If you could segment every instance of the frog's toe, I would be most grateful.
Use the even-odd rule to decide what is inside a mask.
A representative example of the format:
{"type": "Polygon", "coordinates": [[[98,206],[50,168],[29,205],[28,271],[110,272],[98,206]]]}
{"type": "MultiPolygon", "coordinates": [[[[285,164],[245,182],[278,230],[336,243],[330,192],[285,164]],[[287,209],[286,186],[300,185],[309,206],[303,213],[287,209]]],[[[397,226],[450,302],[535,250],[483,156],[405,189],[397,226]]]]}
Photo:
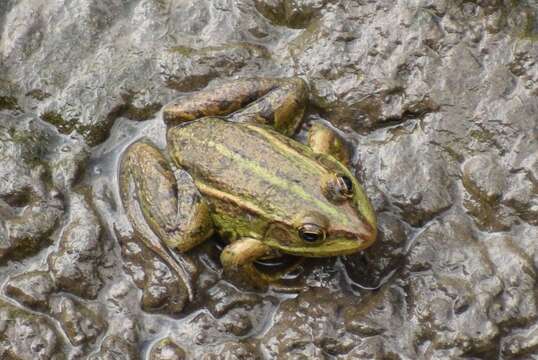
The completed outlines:
{"type": "Polygon", "coordinates": [[[349,167],[350,159],[350,155],[349,150],[343,139],[335,131],[325,124],[317,122],[312,124],[308,133],[308,144],[314,152],[332,156],[343,164],[349,167]]]}

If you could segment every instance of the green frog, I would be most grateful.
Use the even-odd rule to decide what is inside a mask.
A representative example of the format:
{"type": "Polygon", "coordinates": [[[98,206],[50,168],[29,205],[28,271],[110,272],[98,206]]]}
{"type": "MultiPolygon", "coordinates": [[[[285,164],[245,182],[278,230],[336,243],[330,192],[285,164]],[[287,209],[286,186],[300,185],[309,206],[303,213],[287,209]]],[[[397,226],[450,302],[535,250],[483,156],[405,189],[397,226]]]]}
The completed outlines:
{"type": "Polygon", "coordinates": [[[122,201],[134,230],[143,234],[151,231],[155,236],[142,236],[142,241],[180,276],[192,302],[192,265],[173,250],[183,254],[216,233],[228,242],[221,252],[220,258],[224,271],[243,274],[255,285],[276,282],[281,275],[269,274],[259,270],[255,262],[288,254],[303,257],[324,257],[352,254],[371,245],[376,237],[376,219],[371,205],[358,181],[347,166],[349,160],[343,140],[329,127],[317,123],[308,130],[308,146],[290,138],[300,126],[306,106],[308,91],[305,82],[299,78],[272,79],[253,78],[230,81],[214,87],[189,94],[163,108],[163,118],[167,126],[167,146],[164,152],[147,140],[143,139],[129,146],[122,155],[119,176],[122,201]]]}

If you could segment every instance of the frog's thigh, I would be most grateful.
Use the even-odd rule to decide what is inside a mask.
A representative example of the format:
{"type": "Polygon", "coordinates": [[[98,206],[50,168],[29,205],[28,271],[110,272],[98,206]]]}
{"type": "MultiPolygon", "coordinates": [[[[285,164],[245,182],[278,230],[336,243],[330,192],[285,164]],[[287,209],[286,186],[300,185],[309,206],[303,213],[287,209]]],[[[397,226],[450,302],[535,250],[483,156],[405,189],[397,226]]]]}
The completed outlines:
{"type": "Polygon", "coordinates": [[[347,166],[349,165],[349,150],[341,137],[333,130],[329,127],[321,123],[313,123],[308,132],[308,143],[314,152],[331,155],[343,164],[347,166]]]}
{"type": "Polygon", "coordinates": [[[178,175],[178,182],[161,152],[152,144],[143,141],[131,144],[122,157],[120,168],[120,189],[122,200],[135,227],[139,222],[128,203],[138,200],[139,207],[145,220],[151,229],[167,246],[176,248],[180,251],[186,251],[208,238],[214,230],[207,205],[198,191],[189,175],[181,169],[178,175]]]}
{"type": "Polygon", "coordinates": [[[250,104],[246,107],[230,115],[229,120],[239,122],[259,123],[271,126],[276,130],[288,136],[294,135],[299,126],[303,117],[306,105],[308,95],[307,84],[300,78],[295,77],[287,79],[282,79],[278,80],[278,86],[262,97],[250,104]]]}

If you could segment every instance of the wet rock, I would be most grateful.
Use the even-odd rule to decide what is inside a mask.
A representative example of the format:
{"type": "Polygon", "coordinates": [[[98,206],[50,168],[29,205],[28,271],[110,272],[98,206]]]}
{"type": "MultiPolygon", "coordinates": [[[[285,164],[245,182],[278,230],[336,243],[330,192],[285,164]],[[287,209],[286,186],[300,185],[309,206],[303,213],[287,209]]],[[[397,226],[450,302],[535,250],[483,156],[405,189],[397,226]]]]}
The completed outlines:
{"type": "Polygon", "coordinates": [[[361,286],[369,288],[375,288],[381,285],[384,280],[388,276],[394,271],[403,266],[405,258],[405,247],[407,238],[405,226],[396,217],[385,214],[380,214],[377,219],[378,223],[378,237],[375,243],[369,248],[364,251],[357,254],[344,257],[343,261],[350,278],[355,282],[361,286]]]}
{"type": "Polygon", "coordinates": [[[49,300],[51,295],[56,289],[55,285],[48,272],[40,271],[33,271],[14,276],[9,279],[5,286],[5,292],[7,296],[15,300],[21,304],[33,310],[40,311],[47,311],[49,308],[49,300]]]}
{"type": "MultiPolygon", "coordinates": [[[[344,316],[346,324],[346,328],[353,333],[364,336],[370,336],[379,335],[385,333],[388,329],[384,327],[384,321],[379,319],[383,318],[381,317],[394,319],[395,311],[392,307],[391,301],[387,302],[386,290],[378,294],[370,296],[370,299],[362,303],[360,308],[356,308],[350,307],[346,309],[346,315],[344,316]]],[[[389,301],[393,298],[388,297],[389,301]]]]}
{"type": "MultiPolygon", "coordinates": [[[[141,2],[133,6],[120,3],[103,4],[92,1],[79,6],[76,18],[49,4],[40,6],[40,15],[31,21],[25,21],[25,9],[32,7],[26,3],[13,7],[5,24],[8,28],[17,28],[17,35],[9,36],[0,51],[6,66],[13,67],[9,78],[16,80],[35,72],[31,82],[25,85],[13,100],[24,100],[23,107],[31,110],[66,134],[77,134],[82,136],[88,144],[95,145],[105,140],[115,119],[124,117],[135,120],[149,119],[166,103],[176,96],[174,89],[190,91],[223,74],[232,75],[241,70],[257,71],[266,53],[256,50],[262,47],[245,42],[237,36],[230,37],[233,28],[228,11],[242,11],[236,3],[230,3],[217,5],[207,1],[168,8],[161,3],[141,2]],[[196,40],[211,17],[220,24],[211,32],[215,35],[210,42],[196,40]],[[64,51],[64,44],[71,41],[78,44],[77,51],[70,52],[64,51]],[[138,40],[117,42],[123,35],[125,30],[138,40]],[[51,36],[49,18],[55,18],[57,36],[51,36]],[[66,67],[78,68],[79,76],[71,76],[65,71],[66,67]],[[28,61],[31,56],[34,67],[18,66],[23,58],[28,61]],[[47,97],[32,97],[23,95],[38,92],[47,93],[47,97]],[[186,37],[175,37],[175,32],[185,32],[186,37]],[[103,54],[101,46],[111,49],[103,54]],[[101,45],[96,45],[95,38],[100,38],[101,45]],[[172,49],[186,49],[176,53],[172,49]],[[22,45],[27,42],[33,45],[29,47],[22,45]],[[175,21],[167,22],[168,16],[175,21]],[[124,13],[130,13],[127,19],[124,13]]],[[[245,24],[244,35],[253,38],[267,36],[265,26],[255,18],[243,16],[239,20],[245,24]]]]}
{"type": "Polygon", "coordinates": [[[532,224],[537,225],[538,213],[538,197],[535,190],[536,185],[534,183],[531,177],[527,174],[523,172],[520,172],[511,177],[511,179],[509,187],[503,198],[503,203],[513,208],[522,219],[532,224]]]}
{"type": "Polygon", "coordinates": [[[89,155],[87,147],[82,141],[73,142],[58,146],[51,157],[50,165],[51,167],[51,180],[56,188],[65,193],[71,190],[72,188],[80,178],[87,164],[87,160],[89,155]]]}
{"type": "Polygon", "coordinates": [[[58,220],[62,212],[62,207],[61,202],[56,199],[51,202],[44,202],[40,201],[23,208],[22,212],[16,216],[11,216],[0,225],[2,233],[0,236],[0,259],[18,259],[26,257],[35,253],[45,244],[49,243],[49,237],[55,229],[58,220]]]}
{"type": "Polygon", "coordinates": [[[103,341],[100,348],[99,352],[96,353],[89,356],[88,360],[136,360],[140,359],[135,345],[118,336],[112,335],[106,337],[103,341]]]}
{"type": "Polygon", "coordinates": [[[186,354],[184,350],[179,346],[173,342],[170,338],[164,338],[157,343],[153,346],[150,352],[149,359],[152,360],[182,360],[186,359],[186,354]]]}
{"type": "Polygon", "coordinates": [[[390,204],[400,210],[402,217],[413,225],[421,225],[451,206],[453,202],[453,183],[448,169],[439,162],[441,154],[434,151],[426,151],[423,145],[427,141],[427,135],[414,126],[410,135],[405,131],[392,133],[388,132],[383,135],[383,139],[370,146],[365,144],[364,151],[364,158],[360,160],[361,167],[366,173],[364,177],[367,181],[371,179],[376,179],[376,187],[383,192],[390,204]],[[392,137],[397,137],[397,141],[389,141],[392,137]]]}
{"type": "Polygon", "coordinates": [[[504,190],[508,181],[506,173],[502,169],[496,157],[491,154],[481,154],[468,159],[463,165],[463,170],[462,181],[467,193],[464,199],[464,205],[467,209],[475,218],[478,224],[483,228],[496,230],[505,229],[510,226],[512,220],[511,211],[498,203],[503,194],[504,190]]]}
{"type": "Polygon", "coordinates": [[[351,358],[357,357],[361,358],[365,357],[380,358],[389,354],[397,354],[411,358],[418,357],[411,345],[413,341],[413,331],[405,331],[407,301],[398,287],[392,286],[384,286],[377,292],[365,293],[365,297],[357,304],[345,306],[343,310],[343,321],[346,331],[340,336],[332,339],[330,348],[334,355],[347,354],[351,358]],[[399,342],[388,342],[381,340],[397,336],[399,342]],[[357,338],[351,335],[359,336],[357,338]]]}
{"type": "Polygon", "coordinates": [[[508,160],[511,165],[511,174],[507,188],[502,200],[502,203],[514,209],[519,216],[524,220],[534,225],[538,225],[538,192],[535,190],[538,183],[538,138],[537,129],[535,129],[527,134],[522,134],[518,139],[515,145],[511,150],[508,156],[508,160]]]}
{"type": "Polygon", "coordinates": [[[188,294],[182,279],[167,266],[157,255],[141,244],[141,240],[136,240],[136,236],[120,235],[122,252],[125,263],[125,268],[138,288],[143,289],[141,301],[140,301],[142,309],[149,312],[162,313],[170,315],[177,315],[181,313],[188,301],[188,294]]]}
{"type": "Polygon", "coordinates": [[[241,342],[227,342],[219,346],[218,346],[216,350],[207,353],[199,359],[208,360],[251,360],[249,359],[256,360],[263,358],[259,355],[254,346],[247,343],[241,342]]]}
{"type": "Polygon", "coordinates": [[[52,315],[59,321],[64,332],[72,345],[77,346],[90,343],[95,342],[100,335],[106,330],[107,324],[101,315],[91,310],[77,301],[62,296],[54,299],[51,308],[52,315]]]}
{"type": "Polygon", "coordinates": [[[529,259],[515,244],[511,237],[506,235],[495,234],[482,240],[482,243],[487,252],[490,261],[494,264],[496,274],[502,282],[503,292],[497,296],[490,306],[489,311],[490,318],[497,324],[506,326],[525,325],[532,323],[536,320],[537,315],[536,311],[537,307],[536,296],[533,290],[535,285],[536,273],[533,264],[529,259]]]}
{"type": "Polygon", "coordinates": [[[263,47],[245,43],[239,43],[233,45],[208,47],[197,49],[183,46],[173,47],[163,52],[163,58],[160,65],[162,69],[161,75],[167,87],[180,91],[192,91],[202,89],[212,80],[223,75],[230,76],[256,59],[263,61],[268,55],[267,50],[263,47]]]}
{"type": "Polygon", "coordinates": [[[47,318],[27,313],[0,300],[0,357],[4,359],[32,359],[47,360],[45,359],[58,360],[65,359],[61,337],[57,333],[54,327],[47,318]]]}
{"type": "Polygon", "coordinates": [[[348,341],[345,337],[345,330],[342,323],[341,311],[345,303],[341,295],[333,293],[321,288],[314,288],[307,292],[301,293],[297,298],[284,301],[275,315],[273,327],[265,334],[261,341],[261,350],[264,356],[277,359],[292,358],[322,358],[325,347],[335,350],[339,348],[344,349],[340,355],[347,353],[350,349],[349,345],[344,344],[348,341]]]}
{"type": "Polygon", "coordinates": [[[463,353],[473,352],[484,353],[494,351],[496,344],[495,340],[499,333],[499,329],[494,320],[488,314],[496,299],[503,291],[503,281],[496,275],[494,266],[478,242],[469,222],[460,216],[450,215],[441,221],[436,221],[416,238],[408,257],[410,276],[408,280],[409,292],[415,299],[412,312],[421,325],[416,336],[432,341],[433,349],[459,349],[463,353]]]}
{"type": "Polygon", "coordinates": [[[440,106],[428,90],[427,79],[418,80],[415,76],[425,65],[422,58],[425,54],[420,41],[421,37],[437,40],[444,34],[438,29],[437,20],[426,11],[419,14],[416,9],[410,9],[371,4],[360,6],[350,3],[332,7],[330,11],[323,12],[320,20],[314,22],[291,43],[291,55],[300,71],[308,74],[313,94],[314,104],[334,123],[359,129],[378,127],[438,111],[440,106]],[[406,16],[420,17],[424,25],[417,30],[419,34],[403,38],[397,34],[399,26],[392,26],[387,23],[367,21],[369,16],[377,16],[390,17],[401,26],[406,16]]]}
{"type": "Polygon", "coordinates": [[[496,159],[490,155],[478,155],[466,161],[463,165],[463,183],[466,189],[479,199],[483,199],[484,201],[493,202],[500,198],[505,187],[506,177],[496,159]]]}
{"type": "Polygon", "coordinates": [[[63,202],[58,191],[49,185],[47,180],[50,174],[48,165],[44,157],[48,152],[48,142],[53,140],[53,134],[43,126],[35,123],[35,119],[28,116],[12,116],[5,114],[0,114],[0,161],[2,165],[0,169],[0,262],[9,259],[21,259],[35,253],[46,244],[50,243],[50,237],[55,229],[63,212],[63,202]]]}
{"type": "Polygon", "coordinates": [[[232,334],[238,337],[247,335],[253,328],[253,324],[249,313],[242,311],[234,311],[228,313],[220,322],[226,333],[232,334]]]}
{"type": "Polygon", "coordinates": [[[58,250],[48,257],[49,268],[58,288],[85,298],[95,298],[102,284],[98,271],[103,255],[103,250],[101,240],[101,225],[85,192],[73,193],[70,199],[70,209],[69,218],[62,232],[59,242],[58,250]]]}
{"type": "Polygon", "coordinates": [[[255,294],[242,293],[237,291],[238,290],[226,283],[221,281],[208,290],[209,301],[208,306],[209,310],[217,317],[221,317],[234,308],[241,307],[251,308],[260,303],[261,301],[261,297],[255,294]]]}
{"type": "Polygon", "coordinates": [[[317,18],[322,10],[329,1],[327,0],[310,0],[306,1],[288,0],[256,0],[255,5],[257,10],[274,23],[280,25],[285,25],[294,28],[299,28],[307,26],[312,21],[317,18]]]}
{"type": "Polygon", "coordinates": [[[508,336],[504,338],[501,344],[501,352],[504,357],[509,358],[524,358],[527,356],[533,356],[538,349],[538,326],[533,326],[529,328],[519,331],[512,335],[508,336]]]}

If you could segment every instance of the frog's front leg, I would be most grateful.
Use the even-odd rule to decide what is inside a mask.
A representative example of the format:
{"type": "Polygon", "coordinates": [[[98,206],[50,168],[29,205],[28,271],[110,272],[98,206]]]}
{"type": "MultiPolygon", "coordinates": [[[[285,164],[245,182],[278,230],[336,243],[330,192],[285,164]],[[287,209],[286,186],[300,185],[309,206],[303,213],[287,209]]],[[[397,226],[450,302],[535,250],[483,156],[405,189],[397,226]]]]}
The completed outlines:
{"type": "Polygon", "coordinates": [[[250,238],[240,238],[224,248],[220,256],[221,264],[223,265],[224,271],[241,276],[251,285],[258,287],[263,287],[276,280],[272,277],[257,270],[253,264],[253,262],[271,253],[271,248],[256,239],[250,238]]]}
{"type": "Polygon", "coordinates": [[[160,257],[180,278],[184,283],[186,292],[192,301],[193,297],[192,282],[193,265],[183,257],[174,255],[167,247],[177,248],[181,252],[186,251],[208,238],[213,231],[213,227],[208,208],[188,174],[184,171],[179,171],[177,181],[165,158],[155,146],[145,141],[141,141],[133,144],[127,148],[121,159],[120,172],[120,193],[126,212],[134,228],[146,246],[160,257]]]}
{"type": "Polygon", "coordinates": [[[251,238],[240,238],[224,248],[220,256],[221,262],[225,269],[236,270],[245,265],[249,264],[262,257],[269,254],[272,249],[259,240],[251,238]]]}
{"type": "Polygon", "coordinates": [[[227,116],[230,121],[241,122],[258,123],[271,126],[285,135],[292,135],[297,129],[303,117],[307,99],[307,87],[305,82],[298,77],[283,79],[275,79],[257,78],[234,80],[184,96],[177,101],[166,106],[163,112],[163,118],[168,126],[172,126],[203,117],[212,116],[227,116]]]}
{"type": "Polygon", "coordinates": [[[223,250],[220,256],[221,263],[225,272],[230,272],[238,275],[242,275],[248,283],[257,287],[263,287],[269,284],[273,284],[276,288],[288,291],[297,291],[297,289],[280,284],[282,276],[297,266],[300,262],[297,262],[284,271],[271,274],[268,274],[259,270],[255,267],[254,262],[272,253],[272,249],[259,240],[247,237],[241,238],[226,246],[223,250]]]}

